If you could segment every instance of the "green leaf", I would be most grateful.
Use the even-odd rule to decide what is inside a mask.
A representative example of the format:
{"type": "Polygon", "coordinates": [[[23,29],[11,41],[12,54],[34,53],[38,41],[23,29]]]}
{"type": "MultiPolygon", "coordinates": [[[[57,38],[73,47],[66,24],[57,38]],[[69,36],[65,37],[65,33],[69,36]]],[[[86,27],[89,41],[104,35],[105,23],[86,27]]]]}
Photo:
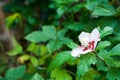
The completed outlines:
{"type": "Polygon", "coordinates": [[[59,67],[67,61],[71,59],[72,58],[71,53],[70,51],[62,51],[64,52],[57,53],[56,57],[53,59],[48,68],[48,71],[50,71],[55,68],[58,67],[59,67]]]}
{"type": "Polygon", "coordinates": [[[27,51],[31,51],[30,52],[34,51],[34,50],[36,46],[36,44],[34,43],[30,43],[27,48],[27,51]]]}
{"type": "Polygon", "coordinates": [[[21,53],[23,50],[21,45],[13,38],[12,40],[14,48],[13,50],[7,52],[7,55],[14,56],[20,54],[21,54],[21,53]]]}
{"type": "Polygon", "coordinates": [[[14,13],[14,14],[7,17],[6,20],[6,24],[7,28],[10,28],[14,22],[18,17],[19,21],[21,18],[21,14],[17,13],[14,13]]]}
{"type": "Polygon", "coordinates": [[[100,50],[105,48],[111,45],[112,44],[108,41],[100,41],[97,47],[97,49],[99,49],[100,50]]]}
{"type": "Polygon", "coordinates": [[[48,51],[51,53],[61,48],[63,44],[63,42],[59,40],[51,40],[47,45],[48,51]]]}
{"type": "Polygon", "coordinates": [[[9,68],[11,69],[7,70],[5,77],[6,78],[12,80],[16,80],[20,79],[24,76],[26,68],[25,66],[20,66],[16,68],[9,68]]]}
{"type": "Polygon", "coordinates": [[[34,67],[37,67],[39,64],[38,59],[35,57],[31,57],[30,60],[34,67]]]}
{"type": "Polygon", "coordinates": [[[117,44],[116,46],[111,49],[113,50],[110,50],[109,55],[109,56],[114,55],[120,55],[120,44],[117,44]]]}
{"type": "Polygon", "coordinates": [[[108,35],[113,33],[113,29],[112,28],[107,26],[107,27],[104,28],[100,33],[101,33],[100,37],[102,38],[108,35]]]}
{"type": "Polygon", "coordinates": [[[69,47],[69,48],[73,49],[79,46],[78,44],[74,43],[71,39],[67,38],[63,38],[62,41],[63,42],[65,42],[63,43],[69,47]]]}
{"type": "Polygon", "coordinates": [[[64,6],[60,6],[59,8],[58,6],[57,13],[60,17],[61,16],[67,11],[68,7],[64,6]]]}
{"type": "Polygon", "coordinates": [[[112,68],[108,68],[110,69],[108,70],[106,78],[109,80],[120,80],[120,68],[114,68],[116,67],[112,68]]]}
{"type": "Polygon", "coordinates": [[[92,15],[97,16],[110,16],[115,14],[116,13],[114,7],[110,6],[112,5],[106,4],[101,4],[97,6],[96,6],[92,14],[92,15]]]}
{"type": "Polygon", "coordinates": [[[40,31],[36,31],[34,32],[33,32],[29,34],[25,37],[25,39],[31,42],[45,42],[50,39],[42,32],[40,31]]]}
{"type": "Polygon", "coordinates": [[[32,79],[30,80],[44,80],[42,76],[37,73],[32,77],[32,79]]]}
{"type": "Polygon", "coordinates": [[[105,18],[101,18],[98,23],[98,27],[99,26],[103,28],[107,26],[109,26],[113,28],[113,29],[118,25],[118,21],[114,18],[112,17],[103,17],[105,18]]]}
{"type": "Polygon", "coordinates": [[[109,58],[108,54],[109,56],[109,52],[107,50],[103,49],[99,51],[101,52],[98,53],[98,56],[102,58],[102,59],[109,58]]]}
{"type": "Polygon", "coordinates": [[[92,69],[90,69],[89,72],[88,72],[79,80],[102,80],[100,75],[96,70],[92,69]]]}
{"type": "Polygon", "coordinates": [[[85,6],[87,9],[93,11],[96,6],[103,2],[107,3],[106,2],[109,0],[87,0],[87,4],[85,6]]]}
{"type": "Polygon", "coordinates": [[[102,70],[103,71],[107,71],[108,69],[108,68],[105,64],[104,62],[99,59],[96,64],[97,69],[98,71],[102,70]]]}
{"type": "Polygon", "coordinates": [[[80,22],[68,22],[66,25],[67,28],[75,31],[81,31],[84,27],[84,23],[80,22]]]}
{"type": "Polygon", "coordinates": [[[29,23],[29,24],[33,25],[35,22],[35,18],[31,16],[28,16],[27,20],[29,23]]]}
{"type": "Polygon", "coordinates": [[[54,26],[42,26],[43,32],[45,35],[42,37],[46,36],[50,39],[54,39],[55,41],[56,37],[56,30],[54,26]]]}
{"type": "Polygon", "coordinates": [[[90,70],[91,66],[91,64],[95,64],[97,61],[95,55],[92,53],[88,53],[90,54],[83,55],[80,57],[80,61],[77,66],[77,74],[78,80],[87,72],[90,70]]]}
{"type": "Polygon", "coordinates": [[[102,58],[107,61],[109,65],[114,66],[118,65],[116,64],[117,62],[112,59],[112,56],[120,56],[120,44],[118,44],[109,51],[104,50],[104,49],[99,52],[98,55],[102,58]]]}
{"type": "Polygon", "coordinates": [[[110,57],[108,57],[104,58],[104,59],[108,66],[113,67],[118,67],[119,65],[120,64],[116,64],[118,63],[110,57]]]}
{"type": "Polygon", "coordinates": [[[57,33],[57,37],[59,38],[64,37],[67,31],[66,29],[61,29],[63,30],[59,30],[57,33]]]}
{"type": "Polygon", "coordinates": [[[60,68],[58,68],[54,69],[51,73],[51,78],[55,79],[56,80],[72,80],[72,77],[64,70],[60,68]]]}
{"type": "Polygon", "coordinates": [[[78,4],[77,4],[73,6],[72,7],[70,10],[72,12],[78,12],[84,7],[85,3],[80,3],[78,4]]]}
{"type": "Polygon", "coordinates": [[[25,61],[29,60],[30,56],[30,55],[25,54],[21,56],[18,58],[18,59],[20,63],[24,63],[25,61]]]}

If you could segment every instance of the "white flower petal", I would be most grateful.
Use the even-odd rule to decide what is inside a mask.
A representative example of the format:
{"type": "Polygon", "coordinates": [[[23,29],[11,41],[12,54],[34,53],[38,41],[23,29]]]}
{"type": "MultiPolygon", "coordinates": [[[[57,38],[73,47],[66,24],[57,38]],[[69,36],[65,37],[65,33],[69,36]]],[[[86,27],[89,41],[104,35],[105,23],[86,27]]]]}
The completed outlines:
{"type": "Polygon", "coordinates": [[[79,41],[84,37],[88,37],[89,39],[90,33],[84,32],[80,32],[82,33],[78,36],[79,40],[79,41]]]}
{"type": "Polygon", "coordinates": [[[99,40],[100,42],[100,34],[97,28],[96,28],[91,32],[90,37],[90,41],[94,41],[94,48],[93,51],[95,49],[98,42],[99,40]]]}
{"type": "Polygon", "coordinates": [[[79,47],[78,47],[74,49],[73,49],[71,53],[72,57],[80,57],[80,54],[85,54],[92,51],[90,50],[92,49],[89,49],[84,51],[82,50],[86,47],[81,46],[79,47]]]}
{"type": "Polygon", "coordinates": [[[78,36],[80,43],[81,41],[81,45],[87,46],[90,40],[89,37],[90,39],[90,34],[91,33],[83,32],[78,36]]]}
{"type": "Polygon", "coordinates": [[[96,28],[91,32],[90,37],[90,41],[99,41],[100,39],[100,34],[97,28],[96,28]]]}

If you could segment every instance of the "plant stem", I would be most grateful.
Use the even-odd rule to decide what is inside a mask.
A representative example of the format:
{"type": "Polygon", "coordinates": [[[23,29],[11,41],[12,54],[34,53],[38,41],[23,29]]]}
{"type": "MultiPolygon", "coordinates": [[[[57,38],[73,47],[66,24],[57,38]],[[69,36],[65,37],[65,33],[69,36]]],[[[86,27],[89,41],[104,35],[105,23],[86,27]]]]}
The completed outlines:
{"type": "Polygon", "coordinates": [[[108,68],[110,66],[104,61],[106,60],[103,60],[100,56],[99,57],[95,51],[93,53],[95,54],[97,58],[101,60],[108,68]]]}

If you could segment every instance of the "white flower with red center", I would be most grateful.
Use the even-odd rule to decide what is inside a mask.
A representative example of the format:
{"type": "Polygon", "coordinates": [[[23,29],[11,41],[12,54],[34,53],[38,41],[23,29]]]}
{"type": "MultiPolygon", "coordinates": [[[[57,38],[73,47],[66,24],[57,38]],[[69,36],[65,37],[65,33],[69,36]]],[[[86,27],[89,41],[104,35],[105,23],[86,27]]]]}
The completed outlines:
{"type": "Polygon", "coordinates": [[[78,47],[72,50],[71,55],[74,57],[80,57],[80,54],[86,54],[86,53],[94,51],[98,42],[99,40],[100,42],[100,34],[97,28],[95,28],[91,33],[83,32],[78,36],[80,43],[81,41],[81,46],[78,47]]]}

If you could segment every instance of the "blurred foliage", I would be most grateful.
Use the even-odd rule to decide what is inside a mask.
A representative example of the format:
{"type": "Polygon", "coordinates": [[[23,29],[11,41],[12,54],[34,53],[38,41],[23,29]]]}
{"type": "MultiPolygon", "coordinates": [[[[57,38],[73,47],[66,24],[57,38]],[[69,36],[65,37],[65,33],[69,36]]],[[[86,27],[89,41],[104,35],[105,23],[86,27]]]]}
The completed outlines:
{"type": "Polygon", "coordinates": [[[1,51],[0,62],[1,60],[0,67],[0,80],[57,80],[120,80],[120,44],[120,17],[120,4],[119,0],[9,0],[10,2],[3,6],[4,11],[6,15],[6,28],[10,30],[14,35],[15,39],[13,39],[15,47],[15,49],[4,54],[1,51]],[[98,44],[96,50],[98,57],[93,53],[83,55],[79,58],[73,58],[70,54],[72,49],[76,47],[80,44],[78,40],[78,35],[83,31],[91,32],[91,30],[95,28],[99,28],[101,40],[98,44]],[[97,58],[100,57],[101,59],[97,58]]]}

